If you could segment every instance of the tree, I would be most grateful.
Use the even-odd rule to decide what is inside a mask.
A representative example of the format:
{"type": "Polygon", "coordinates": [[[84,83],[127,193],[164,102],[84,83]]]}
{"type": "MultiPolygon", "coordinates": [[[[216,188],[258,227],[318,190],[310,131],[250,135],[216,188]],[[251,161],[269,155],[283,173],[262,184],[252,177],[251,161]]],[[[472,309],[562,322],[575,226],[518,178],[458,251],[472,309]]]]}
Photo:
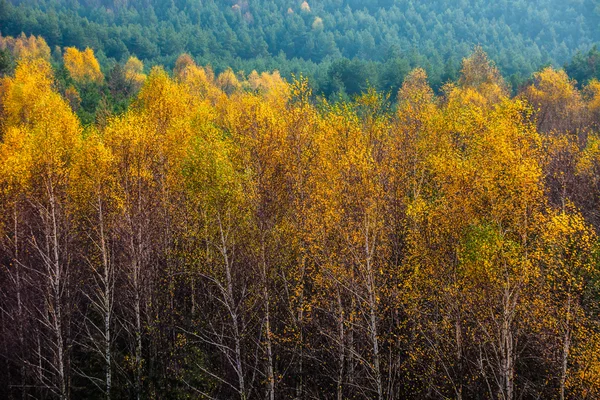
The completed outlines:
{"type": "Polygon", "coordinates": [[[579,346],[589,340],[594,340],[595,329],[588,329],[588,314],[585,305],[584,293],[589,292],[586,288],[597,273],[595,264],[592,258],[597,240],[593,231],[578,212],[568,208],[549,216],[541,238],[540,248],[538,255],[544,271],[545,291],[547,298],[548,311],[553,321],[558,348],[556,352],[559,356],[556,362],[560,399],[570,398],[569,389],[576,391],[582,388],[572,380],[575,373],[571,370],[582,367],[577,357],[573,357],[572,345],[579,346]]]}
{"type": "Polygon", "coordinates": [[[551,66],[541,71],[534,74],[534,81],[532,85],[528,86],[523,93],[525,98],[535,107],[538,130],[543,133],[557,132],[578,134],[586,123],[586,117],[581,95],[575,85],[575,82],[571,80],[563,70],[554,70],[551,66]]]}
{"type": "MultiPolygon", "coordinates": [[[[87,260],[90,278],[83,294],[90,304],[90,315],[82,315],[86,322],[86,337],[82,342],[92,356],[99,356],[103,361],[104,375],[102,389],[107,400],[112,398],[114,375],[113,349],[115,340],[116,321],[115,312],[117,271],[115,264],[115,226],[119,200],[116,194],[115,168],[114,159],[110,151],[102,142],[99,132],[90,132],[74,160],[71,175],[70,195],[73,200],[71,205],[73,213],[87,233],[78,239],[82,249],[94,249],[83,253],[80,258],[87,260]]],[[[94,382],[99,377],[91,375],[94,371],[85,373],[94,382]]],[[[85,370],[86,366],[80,367],[85,370]]]]}
{"type": "Polygon", "coordinates": [[[143,85],[147,76],[144,73],[144,68],[143,64],[140,60],[133,56],[128,59],[128,60],[124,67],[125,78],[129,83],[132,87],[134,92],[137,92],[143,85]]]}
{"type": "MultiPolygon", "coordinates": [[[[50,64],[41,59],[21,62],[15,72],[15,77],[4,80],[1,89],[5,115],[5,131],[4,146],[18,145],[14,157],[28,161],[28,170],[18,180],[23,191],[37,200],[29,203],[27,207],[31,226],[25,238],[27,259],[19,260],[18,267],[31,274],[32,289],[38,293],[38,300],[32,304],[32,311],[36,322],[32,340],[39,342],[34,354],[39,359],[37,375],[38,385],[61,399],[70,399],[72,331],[71,320],[75,293],[71,285],[77,274],[71,267],[73,256],[70,246],[73,240],[68,204],[69,171],[73,154],[77,151],[81,138],[81,129],[78,121],[68,105],[52,87],[52,76],[50,64]],[[12,138],[20,135],[22,140],[12,138]]],[[[14,235],[18,237],[20,228],[16,225],[14,235]]]]}
{"type": "Polygon", "coordinates": [[[64,52],[63,58],[65,66],[72,78],[79,83],[101,83],[104,78],[97,60],[92,49],[88,48],[82,52],[73,47],[67,47],[64,52]]]}

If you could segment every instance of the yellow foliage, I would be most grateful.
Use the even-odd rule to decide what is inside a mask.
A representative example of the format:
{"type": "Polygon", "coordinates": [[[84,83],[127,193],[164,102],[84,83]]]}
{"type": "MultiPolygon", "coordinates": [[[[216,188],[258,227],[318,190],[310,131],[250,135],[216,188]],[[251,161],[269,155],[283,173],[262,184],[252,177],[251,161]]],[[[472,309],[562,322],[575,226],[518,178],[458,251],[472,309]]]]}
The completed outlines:
{"type": "Polygon", "coordinates": [[[596,134],[590,134],[587,141],[586,146],[581,153],[579,158],[577,161],[577,173],[590,177],[594,181],[598,181],[597,171],[600,165],[600,137],[596,134]]]}
{"type": "Polygon", "coordinates": [[[139,59],[134,56],[131,56],[126,63],[124,67],[125,77],[128,81],[132,83],[135,91],[139,90],[143,85],[146,79],[146,75],[144,73],[144,68],[143,63],[139,59]]]}
{"type": "Polygon", "coordinates": [[[231,69],[227,69],[227,70],[221,73],[218,77],[216,82],[218,87],[220,87],[226,94],[231,95],[242,87],[238,79],[234,73],[231,69]]]}
{"type": "Polygon", "coordinates": [[[186,67],[185,71],[179,79],[181,82],[193,96],[199,99],[206,99],[212,102],[216,102],[224,93],[215,85],[213,71],[208,67],[204,67],[193,65],[191,65],[186,67]]]}
{"type": "MultiPolygon", "coordinates": [[[[307,81],[301,78],[288,84],[277,71],[250,74],[242,84],[230,68],[215,78],[210,68],[196,65],[188,54],[177,59],[173,77],[157,66],[145,77],[142,62],[132,56],[125,66],[125,76],[141,88],[128,111],[84,132],[72,111],[81,102],[75,87],[67,87],[64,99],[55,91],[51,65],[40,58],[22,58],[13,76],[1,80],[0,197],[13,205],[20,197],[37,203],[52,184],[64,191],[65,211],[77,216],[74,225],[107,205],[109,238],[120,241],[114,251],[130,246],[129,236],[153,248],[142,258],[163,252],[178,279],[206,278],[220,288],[210,294],[223,297],[225,308],[234,302],[224,282],[245,279],[232,285],[232,292],[243,285],[244,299],[230,309],[260,312],[263,299],[272,294],[275,305],[290,308],[274,314],[286,319],[265,336],[287,346],[306,345],[303,328],[321,324],[326,334],[312,342],[316,351],[329,352],[343,329],[352,330],[362,367],[375,371],[374,347],[390,349],[410,336],[410,353],[400,361],[402,369],[421,371],[429,383],[437,380],[481,382],[482,368],[491,375],[504,373],[507,361],[519,362],[525,345],[547,346],[547,354],[538,355],[552,369],[564,337],[573,338],[568,360],[567,385],[572,396],[597,396],[600,380],[598,329],[584,302],[590,279],[598,274],[594,258],[599,238],[584,214],[573,206],[566,195],[561,211],[549,205],[546,183],[564,170],[548,166],[561,155],[567,155],[575,178],[597,179],[600,162],[600,139],[593,133],[581,142],[573,135],[539,135],[532,106],[546,111],[565,106],[573,116],[583,109],[596,113],[600,84],[593,80],[586,90],[586,103],[563,71],[543,70],[523,97],[510,98],[496,68],[479,48],[463,62],[461,81],[446,85],[438,97],[428,84],[426,71],[416,68],[406,77],[393,106],[386,95],[370,90],[347,102],[315,101],[307,81]],[[486,359],[486,365],[455,372],[468,354],[500,354],[486,359]],[[266,270],[263,283],[253,282],[257,265],[266,270]],[[146,231],[139,224],[165,223],[146,231]],[[263,291],[264,281],[280,287],[263,291]]],[[[65,65],[76,82],[99,82],[102,78],[92,52],[70,48],[65,51],[65,65]]]]}
{"type": "Polygon", "coordinates": [[[103,81],[104,77],[100,69],[100,65],[95,57],[92,49],[86,48],[83,52],[73,47],[66,47],[63,57],[65,66],[70,75],[76,82],[83,83],[91,82],[95,83],[99,83],[103,81]]]}
{"type": "Polygon", "coordinates": [[[592,79],[584,89],[584,96],[585,94],[587,108],[591,115],[597,127],[600,122],[600,82],[596,79],[592,79]]]}
{"type": "Polygon", "coordinates": [[[556,70],[551,67],[548,67],[543,70],[534,74],[534,83],[526,88],[523,94],[536,110],[538,129],[543,132],[555,131],[556,132],[573,131],[580,127],[584,120],[582,113],[584,105],[582,101],[581,95],[575,86],[575,82],[568,77],[564,70],[556,70]]]}
{"type": "Polygon", "coordinates": [[[176,61],[174,69],[174,75],[177,77],[182,78],[187,69],[190,67],[196,66],[196,64],[192,57],[189,54],[185,53],[181,55],[180,55],[176,61]]]}
{"type": "Polygon", "coordinates": [[[290,87],[286,81],[280,75],[279,71],[276,70],[271,73],[264,72],[259,75],[256,71],[252,71],[247,80],[247,85],[251,90],[259,92],[266,100],[273,103],[273,104],[282,106],[286,104],[290,94],[290,87]]]}
{"type": "Polygon", "coordinates": [[[257,90],[259,87],[261,83],[260,76],[257,72],[256,70],[253,70],[248,77],[248,83],[249,87],[253,90],[257,90]]]}
{"type": "Polygon", "coordinates": [[[8,49],[12,53],[16,60],[31,60],[36,58],[40,58],[46,60],[50,60],[50,49],[44,39],[40,36],[37,37],[33,35],[28,37],[22,33],[18,38],[7,37],[0,36],[0,49],[8,49]]]}
{"type": "Polygon", "coordinates": [[[507,96],[508,92],[504,81],[499,71],[492,61],[488,59],[487,55],[480,46],[476,46],[471,56],[463,60],[461,72],[459,80],[459,85],[465,88],[474,88],[489,101],[494,103],[507,96]]]}
{"type": "Polygon", "coordinates": [[[69,166],[74,152],[79,148],[81,140],[81,128],[78,120],[65,100],[54,90],[52,70],[48,62],[42,59],[23,60],[16,69],[14,78],[5,78],[2,82],[1,101],[4,105],[4,135],[1,153],[7,157],[2,159],[3,169],[10,185],[17,190],[42,189],[40,179],[55,186],[66,185],[69,166]]]}

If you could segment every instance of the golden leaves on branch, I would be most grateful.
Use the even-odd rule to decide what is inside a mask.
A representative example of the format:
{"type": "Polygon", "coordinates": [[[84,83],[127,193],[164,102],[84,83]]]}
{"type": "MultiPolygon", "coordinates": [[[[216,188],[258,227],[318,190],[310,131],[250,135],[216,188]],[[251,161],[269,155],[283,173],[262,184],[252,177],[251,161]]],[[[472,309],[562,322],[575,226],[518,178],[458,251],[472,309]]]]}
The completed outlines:
{"type": "Polygon", "coordinates": [[[142,62],[136,56],[131,56],[126,63],[124,67],[125,77],[128,81],[132,84],[134,91],[138,91],[143,85],[146,79],[146,75],[144,73],[144,66],[142,62]]]}
{"type": "Polygon", "coordinates": [[[96,58],[92,49],[86,48],[83,52],[73,47],[68,47],[64,49],[63,60],[66,68],[73,80],[79,83],[100,83],[104,80],[104,76],[100,70],[100,66],[96,58]]]}

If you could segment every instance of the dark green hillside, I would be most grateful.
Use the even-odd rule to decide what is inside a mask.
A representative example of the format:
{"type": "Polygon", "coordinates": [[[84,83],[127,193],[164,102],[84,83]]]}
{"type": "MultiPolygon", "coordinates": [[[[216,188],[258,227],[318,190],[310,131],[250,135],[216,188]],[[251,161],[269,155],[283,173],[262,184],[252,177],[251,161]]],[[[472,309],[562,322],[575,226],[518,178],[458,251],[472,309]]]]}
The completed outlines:
{"type": "Polygon", "coordinates": [[[202,64],[212,64],[218,71],[229,65],[238,70],[267,70],[278,68],[285,75],[301,71],[313,77],[318,88],[329,93],[341,90],[353,94],[364,88],[367,82],[381,88],[397,88],[408,70],[415,66],[425,67],[435,87],[455,76],[460,60],[477,44],[481,45],[513,84],[520,82],[541,66],[548,64],[562,65],[578,50],[587,51],[600,40],[600,6],[593,0],[566,1],[552,0],[519,1],[449,0],[432,2],[405,0],[331,0],[302,2],[297,0],[81,0],[0,0],[0,28],[2,35],[35,34],[44,36],[51,45],[95,48],[104,66],[112,60],[121,61],[133,54],[150,64],[172,65],[179,54],[189,52],[202,64]],[[348,62],[331,63],[341,57],[353,60],[360,71],[347,75],[348,62]]]}

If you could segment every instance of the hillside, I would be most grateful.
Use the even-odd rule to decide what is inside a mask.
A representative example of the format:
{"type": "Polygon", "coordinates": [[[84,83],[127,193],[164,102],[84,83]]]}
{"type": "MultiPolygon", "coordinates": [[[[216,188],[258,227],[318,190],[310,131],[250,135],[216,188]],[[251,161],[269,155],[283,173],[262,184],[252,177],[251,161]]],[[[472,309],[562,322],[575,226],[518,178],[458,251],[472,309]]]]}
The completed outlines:
{"type": "Polygon", "coordinates": [[[377,87],[398,89],[405,75],[411,68],[421,66],[427,71],[434,87],[456,78],[461,59],[480,44],[496,63],[504,76],[515,86],[546,64],[563,65],[579,50],[586,51],[600,41],[600,6],[593,0],[566,1],[552,0],[508,0],[491,2],[482,0],[448,0],[432,2],[420,2],[409,0],[330,0],[305,2],[285,0],[169,0],[84,0],[80,1],[52,0],[0,0],[0,31],[3,35],[34,34],[43,36],[51,47],[60,46],[91,47],[96,51],[102,65],[110,65],[112,60],[123,61],[133,54],[148,64],[172,66],[179,53],[188,52],[202,65],[211,64],[217,72],[231,66],[234,70],[259,71],[278,69],[288,78],[292,72],[302,72],[311,77],[317,89],[329,94],[341,91],[354,95],[367,87],[366,81],[377,87]]]}

